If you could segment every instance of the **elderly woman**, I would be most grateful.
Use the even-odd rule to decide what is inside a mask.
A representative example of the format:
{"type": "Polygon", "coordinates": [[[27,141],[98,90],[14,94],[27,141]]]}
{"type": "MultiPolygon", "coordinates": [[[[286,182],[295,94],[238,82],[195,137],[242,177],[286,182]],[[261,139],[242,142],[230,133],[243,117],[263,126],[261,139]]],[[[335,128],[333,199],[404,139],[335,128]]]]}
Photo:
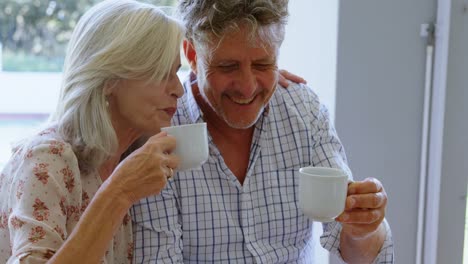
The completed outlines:
{"type": "Polygon", "coordinates": [[[161,127],[168,126],[176,110],[177,99],[183,95],[183,90],[176,74],[180,65],[180,45],[184,33],[180,25],[153,6],[130,0],[109,0],[96,5],[83,16],[77,25],[70,41],[64,68],[59,104],[45,128],[39,133],[23,141],[15,148],[14,153],[0,177],[0,263],[122,263],[131,263],[133,251],[132,231],[128,211],[132,204],[147,196],[159,193],[178,164],[178,158],[171,153],[175,146],[175,139],[164,133],[159,133],[161,127]],[[154,135],[140,148],[120,162],[122,153],[141,135],[154,135]]]}

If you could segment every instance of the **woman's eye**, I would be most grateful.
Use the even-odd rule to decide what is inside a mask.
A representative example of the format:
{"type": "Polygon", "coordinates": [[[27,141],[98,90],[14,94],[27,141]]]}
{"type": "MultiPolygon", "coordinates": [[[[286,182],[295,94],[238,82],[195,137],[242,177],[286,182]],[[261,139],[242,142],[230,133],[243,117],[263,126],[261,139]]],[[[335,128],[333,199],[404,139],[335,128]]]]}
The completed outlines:
{"type": "Polygon", "coordinates": [[[177,73],[169,73],[166,75],[166,79],[170,81],[174,79],[177,75],[177,73]]]}

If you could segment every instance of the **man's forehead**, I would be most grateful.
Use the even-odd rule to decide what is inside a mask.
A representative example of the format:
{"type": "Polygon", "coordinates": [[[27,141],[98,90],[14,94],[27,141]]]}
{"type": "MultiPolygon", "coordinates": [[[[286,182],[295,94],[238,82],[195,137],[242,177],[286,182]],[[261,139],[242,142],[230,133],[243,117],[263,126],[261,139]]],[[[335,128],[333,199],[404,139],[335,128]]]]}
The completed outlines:
{"type": "Polygon", "coordinates": [[[277,53],[277,49],[265,41],[257,39],[256,41],[251,41],[251,40],[241,36],[235,37],[228,37],[221,39],[217,42],[213,42],[207,45],[208,51],[213,58],[227,58],[232,57],[232,59],[236,59],[243,55],[257,58],[258,59],[265,59],[272,58],[276,57],[277,53]]]}
{"type": "Polygon", "coordinates": [[[262,47],[256,48],[252,48],[240,47],[233,49],[223,49],[222,47],[218,47],[218,49],[212,51],[209,57],[211,62],[228,61],[238,61],[247,59],[252,61],[256,61],[271,62],[276,60],[276,54],[274,50],[270,48],[266,49],[262,47]]]}
{"type": "Polygon", "coordinates": [[[241,27],[225,33],[221,36],[214,36],[212,39],[214,40],[213,43],[236,43],[251,47],[256,47],[269,46],[270,42],[269,39],[264,38],[260,37],[263,35],[256,31],[252,31],[248,28],[244,27],[241,27]]]}

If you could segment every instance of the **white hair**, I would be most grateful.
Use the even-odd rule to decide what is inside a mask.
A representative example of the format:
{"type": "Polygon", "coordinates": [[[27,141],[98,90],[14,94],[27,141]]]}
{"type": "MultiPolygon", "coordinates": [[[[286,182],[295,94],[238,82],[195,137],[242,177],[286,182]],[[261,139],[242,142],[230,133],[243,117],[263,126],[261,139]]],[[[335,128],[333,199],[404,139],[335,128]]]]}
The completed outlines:
{"type": "Polygon", "coordinates": [[[183,26],[175,20],[167,16],[157,7],[131,0],[106,0],[94,6],[82,16],[73,32],[68,48],[65,60],[61,90],[57,106],[49,121],[57,125],[58,131],[65,141],[70,143],[77,157],[81,169],[93,169],[98,167],[117,150],[118,144],[116,134],[111,122],[111,118],[106,106],[103,88],[107,81],[122,79],[136,79],[152,81],[162,81],[167,77],[180,50],[180,46],[184,33],[183,26]]]}
{"type": "Polygon", "coordinates": [[[216,45],[228,34],[239,31],[242,26],[247,30],[248,37],[254,44],[257,37],[258,38],[276,50],[280,47],[285,35],[285,26],[287,22],[288,12],[288,0],[179,0],[178,9],[178,14],[184,23],[187,30],[186,35],[187,39],[194,43],[198,55],[201,51],[208,57],[214,50],[209,49],[216,45]]]}

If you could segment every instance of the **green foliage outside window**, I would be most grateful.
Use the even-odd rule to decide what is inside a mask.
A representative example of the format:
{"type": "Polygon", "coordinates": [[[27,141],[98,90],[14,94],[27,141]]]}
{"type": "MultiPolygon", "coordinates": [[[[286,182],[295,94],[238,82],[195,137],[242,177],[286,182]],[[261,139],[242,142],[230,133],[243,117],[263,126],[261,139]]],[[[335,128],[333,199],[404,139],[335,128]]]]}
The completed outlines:
{"type": "MultiPolygon", "coordinates": [[[[59,0],[55,1],[47,0],[0,0],[0,42],[3,46],[3,58],[2,63],[4,71],[61,71],[66,47],[74,27],[83,13],[101,0],[59,0]]],[[[146,0],[146,2],[162,6],[174,6],[177,0],[146,0]]]]}

